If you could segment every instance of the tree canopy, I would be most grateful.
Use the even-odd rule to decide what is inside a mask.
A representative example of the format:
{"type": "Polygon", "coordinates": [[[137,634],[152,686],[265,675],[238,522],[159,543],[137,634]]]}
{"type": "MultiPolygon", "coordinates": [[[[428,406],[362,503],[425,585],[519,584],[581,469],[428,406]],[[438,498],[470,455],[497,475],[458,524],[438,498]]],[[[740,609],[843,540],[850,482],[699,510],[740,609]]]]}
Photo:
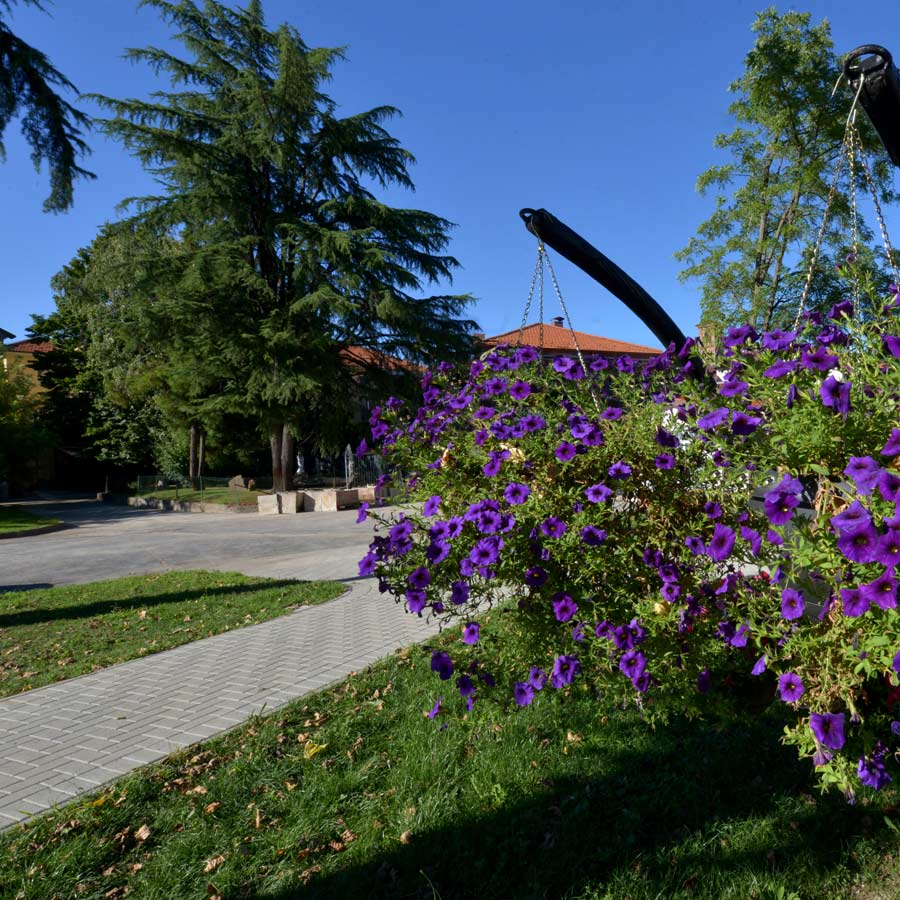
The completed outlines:
{"type": "Polygon", "coordinates": [[[94,98],[112,115],[99,123],[107,134],[121,141],[162,184],[160,195],[128,199],[131,215],[122,226],[147,238],[136,250],[145,278],[132,285],[124,302],[132,310],[142,303],[153,326],[131,332],[149,354],[164,339],[203,360],[204,401],[197,410],[253,411],[271,435],[276,486],[293,460],[293,436],[306,434],[310,421],[338,413],[345,418],[353,378],[342,363],[341,350],[355,345],[415,362],[467,353],[476,323],[458,317],[471,298],[466,295],[422,295],[427,286],[449,281],[458,262],[445,253],[451,223],[433,213],[387,206],[375,193],[392,185],[413,188],[408,169],[414,159],[384,127],[398,111],[386,105],[342,118],[323,88],[343,51],[308,47],[291,25],[267,29],[259,0],[237,9],[209,0],[201,8],[191,0],[146,0],[173,28],[184,54],[154,47],[127,51],[130,58],[150,65],[173,89],[157,91],[149,100],[94,98]]]}
{"type": "MultiPolygon", "coordinates": [[[[709,168],[698,180],[698,191],[715,194],[716,208],[676,257],[685,264],[680,279],[699,279],[702,284],[702,323],[715,326],[748,322],[763,328],[792,319],[804,285],[809,257],[823,216],[851,102],[846,89],[834,91],[840,68],[834,49],[827,20],[812,25],[810,14],[791,11],[781,14],[772,6],[758,14],[753,26],[756,42],[746,58],[744,74],[728,88],[736,97],[729,109],[737,124],[733,132],[717,135],[714,146],[729,153],[732,161],[709,168]]],[[[864,183],[858,167],[854,184],[847,169],[837,185],[823,242],[821,260],[812,284],[812,306],[833,302],[840,289],[834,270],[852,248],[853,193],[864,183]]],[[[873,175],[881,203],[896,201],[888,157],[862,111],[856,120],[873,160],[873,175]]],[[[872,232],[860,222],[860,243],[871,242],[872,232]]]]}
{"type": "MultiPolygon", "coordinates": [[[[73,183],[76,178],[95,178],[92,173],[78,165],[77,160],[90,151],[80,134],[90,125],[90,118],[60,96],[59,90],[77,91],[74,85],[56,68],[44,54],[16,36],[4,20],[2,13],[10,11],[16,0],[0,0],[0,161],[6,160],[2,135],[15,116],[23,113],[21,124],[23,134],[32,151],[31,157],[37,172],[45,160],[48,164],[50,179],[50,193],[43,205],[45,211],[60,212],[71,207],[73,200],[73,183]]],[[[39,0],[22,0],[28,4],[43,9],[39,0]]]]}

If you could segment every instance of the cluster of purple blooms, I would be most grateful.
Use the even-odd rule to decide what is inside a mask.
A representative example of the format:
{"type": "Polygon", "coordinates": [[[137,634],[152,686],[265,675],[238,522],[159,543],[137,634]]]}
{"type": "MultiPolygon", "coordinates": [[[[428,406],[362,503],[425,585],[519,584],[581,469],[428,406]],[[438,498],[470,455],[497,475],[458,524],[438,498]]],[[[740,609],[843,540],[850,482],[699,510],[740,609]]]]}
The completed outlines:
{"type": "MultiPolygon", "coordinates": [[[[556,545],[578,543],[586,554],[610,541],[608,530],[584,519],[596,505],[610,503],[621,491],[638,491],[647,476],[636,460],[604,456],[603,468],[594,468],[596,483],[581,486],[573,507],[534,517],[534,497],[546,488],[529,455],[519,450],[538,440],[564,473],[589,471],[581,460],[612,441],[607,430],[628,416],[628,409],[608,386],[609,360],[556,357],[548,365],[563,381],[588,384],[594,409],[561,393],[562,417],[531,411],[529,404],[549,391],[546,373],[523,370],[544,365],[535,348],[502,349],[474,362],[463,386],[439,388],[428,373],[423,380],[423,402],[406,426],[394,415],[401,402],[391,399],[372,413],[371,434],[387,454],[400,441],[436,449],[426,468],[440,473],[454,457],[461,423],[482,456],[480,468],[490,495],[449,516],[450,504],[437,493],[424,499],[424,522],[403,515],[373,541],[360,566],[360,575],[378,574],[380,590],[397,594],[398,584],[386,572],[407,571],[401,595],[411,613],[467,607],[491,580],[506,582],[517,565],[530,600],[545,604],[548,614],[580,644],[588,634],[609,643],[608,657],[641,696],[657,683],[648,669],[647,630],[638,616],[618,627],[605,620],[591,626],[589,612],[596,603],[564,587],[555,561],[556,545]],[[530,545],[532,557],[522,567],[521,547],[530,545]],[[417,564],[391,566],[411,554],[417,564]]],[[[768,426],[765,408],[753,404],[746,356],[764,359],[763,378],[788,382],[785,405],[814,401],[846,421],[857,391],[834,351],[848,340],[841,323],[851,310],[840,303],[825,318],[815,312],[805,317],[817,334],[775,329],[760,335],[748,327],[730,330],[723,341],[731,367],[715,381],[715,393],[728,404],[701,409],[678,400],[675,390],[652,388],[652,373],[665,371],[670,385],[705,376],[689,343],[643,363],[620,356],[613,368],[674,414],[655,430],[656,455],[650,461],[660,474],[679,469],[686,438],[710,445],[715,466],[732,466],[728,446],[744,447],[768,426]]],[[[731,612],[746,586],[733,561],[762,555],[765,544],[780,547],[806,497],[801,480],[786,473],[766,491],[757,522],[745,511],[730,520],[717,499],[703,503],[706,524],[680,539],[696,562],[667,560],[659,550],[647,549],[643,561],[657,572],[659,596],[672,607],[673,632],[683,641],[716,607],[724,615],[709,618],[709,629],[731,648],[743,649],[754,636],[749,620],[731,612]],[[695,565],[718,574],[706,581],[696,579],[695,565]]],[[[868,566],[859,584],[846,579],[829,603],[840,601],[847,618],[897,606],[896,564],[900,559],[900,476],[870,456],[851,457],[843,473],[858,498],[829,520],[835,545],[849,566],[868,566]],[[864,500],[871,496],[896,505],[894,516],[877,516],[864,500]]],[[[581,672],[581,658],[568,652],[556,656],[548,674],[535,665],[524,680],[513,682],[512,698],[517,706],[528,706],[546,685],[562,690],[581,672]]],[[[844,713],[809,711],[808,725],[816,746],[815,764],[822,765],[846,745],[844,713]]],[[[775,572],[784,643],[807,615],[807,597],[775,572]]],[[[861,783],[878,788],[891,780],[885,766],[886,748],[881,744],[858,760],[861,783]]],[[[799,707],[808,691],[799,673],[790,670],[776,675],[781,701],[799,707]]],[[[476,699],[476,679],[491,685],[494,678],[475,667],[457,676],[456,685],[469,710],[476,699]]],[[[441,680],[451,680],[455,662],[446,651],[434,651],[431,667],[441,680]]],[[[462,644],[478,645],[481,626],[471,620],[463,625],[462,644]]],[[[900,429],[894,429],[880,454],[890,458],[900,455],[900,429]]],[[[886,354],[900,358],[900,337],[881,336],[886,354]]],[[[765,652],[752,667],[753,676],[765,673],[774,655],[765,652]]],[[[707,693],[713,684],[709,668],[697,676],[697,691],[707,693]]],[[[900,652],[892,668],[900,676],[900,652]]],[[[443,696],[429,715],[438,715],[443,696]]]]}

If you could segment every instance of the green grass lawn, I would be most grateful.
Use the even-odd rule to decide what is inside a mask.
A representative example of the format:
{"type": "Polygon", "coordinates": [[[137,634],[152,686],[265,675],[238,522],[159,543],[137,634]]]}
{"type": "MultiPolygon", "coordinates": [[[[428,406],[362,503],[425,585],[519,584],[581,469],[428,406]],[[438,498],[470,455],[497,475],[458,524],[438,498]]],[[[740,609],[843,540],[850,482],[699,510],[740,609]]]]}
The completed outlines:
{"type": "Polygon", "coordinates": [[[257,505],[257,498],[263,491],[246,491],[233,490],[227,487],[212,487],[201,491],[188,488],[179,488],[155,489],[151,492],[139,495],[145,499],[153,499],[211,503],[227,505],[257,505]]]}
{"type": "Polygon", "coordinates": [[[0,835],[0,896],[14,898],[201,898],[287,900],[291,898],[480,898],[580,898],[584,900],[886,900],[900,896],[900,840],[884,819],[897,820],[896,793],[849,807],[840,796],[818,796],[808,764],[779,744],[781,724],[775,716],[728,723],[676,721],[652,731],[633,711],[614,711],[587,691],[575,691],[568,701],[547,689],[529,709],[492,719],[486,704],[465,722],[423,717],[439,692],[452,702],[453,683],[440,683],[429,670],[429,649],[416,647],[397,654],[339,685],[143,770],[83,800],[0,835]]]}
{"type": "Polygon", "coordinates": [[[304,582],[255,578],[235,573],[183,571],[125,578],[102,582],[0,594],[0,696],[6,696],[239,627],[278,617],[299,606],[327,601],[340,595],[345,587],[335,582],[304,582]]]}
{"type": "Polygon", "coordinates": [[[61,520],[54,518],[34,514],[18,506],[0,506],[0,533],[25,531],[60,524],[61,520]]]}

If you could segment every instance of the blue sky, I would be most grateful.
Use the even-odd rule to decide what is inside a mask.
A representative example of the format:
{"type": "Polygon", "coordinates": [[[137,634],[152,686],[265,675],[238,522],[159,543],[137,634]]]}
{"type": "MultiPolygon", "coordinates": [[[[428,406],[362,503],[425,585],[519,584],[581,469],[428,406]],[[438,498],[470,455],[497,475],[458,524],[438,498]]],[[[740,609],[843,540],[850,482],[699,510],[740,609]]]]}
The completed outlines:
{"type": "MultiPolygon", "coordinates": [[[[730,130],[728,84],[741,74],[756,11],[765,5],[744,0],[646,0],[640,3],[459,0],[452,4],[430,4],[415,0],[265,0],[268,25],[290,21],[310,46],[345,46],[347,56],[327,90],[346,115],[378,105],[394,105],[403,112],[388,128],[418,159],[411,173],[417,192],[395,191],[383,196],[388,203],[430,210],[456,223],[450,251],[462,264],[452,288],[479,298],[471,313],[489,335],[519,327],[535,256],[535,242],[517,218],[521,207],[545,207],[598,247],[654,295],[686,333],[693,333],[699,317],[699,285],[680,285],[673,253],[687,242],[712,206],[695,192],[696,177],[710,165],[727,159],[712,148],[715,134],[730,130]]],[[[48,313],[53,307],[49,279],[116,214],[116,204],[127,196],[153,192],[154,184],[125,150],[94,132],[88,137],[94,152],[85,164],[99,179],[77,184],[74,209],[58,216],[40,212],[48,189],[46,173],[35,173],[15,124],[4,135],[8,159],[0,167],[0,205],[2,212],[0,326],[22,337],[33,313],[48,313]]],[[[167,44],[168,30],[155,11],[127,0],[55,0],[49,17],[29,7],[13,7],[12,30],[40,49],[84,92],[143,98],[162,85],[147,67],[123,60],[123,48],[167,44]]],[[[575,328],[619,339],[655,345],[652,335],[621,303],[563,259],[553,261],[575,328]]],[[[895,0],[872,0],[864,5],[822,0],[798,6],[777,2],[780,11],[795,8],[829,20],[838,53],[864,43],[882,43],[900,57],[900,7],[895,0]]],[[[547,294],[545,319],[560,313],[556,299],[547,294]]]]}

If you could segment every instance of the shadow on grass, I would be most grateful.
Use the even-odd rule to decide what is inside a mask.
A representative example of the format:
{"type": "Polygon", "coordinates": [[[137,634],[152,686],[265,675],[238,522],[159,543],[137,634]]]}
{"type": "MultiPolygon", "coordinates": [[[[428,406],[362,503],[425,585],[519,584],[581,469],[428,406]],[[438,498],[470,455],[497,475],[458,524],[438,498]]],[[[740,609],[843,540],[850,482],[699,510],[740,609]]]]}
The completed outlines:
{"type": "Polygon", "coordinates": [[[27,583],[25,584],[20,584],[0,585],[0,595],[12,592],[21,592],[35,590],[53,588],[53,583],[27,583]]]}
{"type": "MultiPolygon", "coordinates": [[[[19,626],[70,620],[89,619],[119,610],[148,609],[165,604],[186,602],[204,597],[214,597],[222,595],[248,594],[285,587],[295,587],[309,582],[290,579],[269,581],[265,583],[216,587],[133,597],[98,601],[59,608],[31,609],[0,615],[0,629],[19,626]]],[[[25,586],[26,590],[36,586],[25,586]]]]}
{"type": "MultiPolygon", "coordinates": [[[[389,849],[322,876],[314,868],[308,883],[269,891],[249,888],[223,894],[226,899],[287,900],[298,897],[379,900],[416,897],[431,900],[586,897],[608,900],[655,900],[661,898],[777,897],[777,885],[786,885],[784,896],[837,897],[827,886],[840,871],[845,880],[860,867],[855,854],[865,839],[883,839],[888,832],[875,808],[850,807],[841,796],[814,797],[809,763],[777,743],[781,724],[772,718],[729,730],[681,721],[651,734],[650,739],[627,738],[616,748],[586,749],[585,777],[547,775],[541,790],[493,809],[491,799],[461,816],[452,812],[453,798],[448,797],[448,822],[414,833],[405,847],[392,835],[389,849]]],[[[315,866],[314,854],[298,868],[315,866]]]]}

